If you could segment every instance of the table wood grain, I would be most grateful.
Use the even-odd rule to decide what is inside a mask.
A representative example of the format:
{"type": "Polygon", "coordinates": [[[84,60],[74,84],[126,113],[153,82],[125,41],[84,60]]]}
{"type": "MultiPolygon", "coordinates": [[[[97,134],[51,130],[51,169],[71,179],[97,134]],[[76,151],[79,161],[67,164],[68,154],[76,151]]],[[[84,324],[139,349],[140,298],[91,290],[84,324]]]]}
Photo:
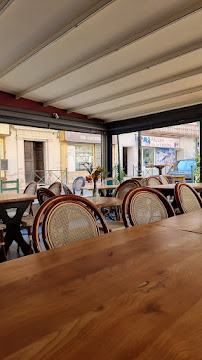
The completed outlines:
{"type": "MultiPolygon", "coordinates": [[[[120,185],[114,185],[116,184],[112,185],[114,184],[111,185],[97,184],[97,189],[100,190],[106,190],[115,189],[120,185]]],[[[93,184],[88,184],[90,185],[85,185],[85,186],[81,188],[84,190],[91,190],[92,192],[93,188],[93,184]]]]}
{"type": "Polygon", "coordinates": [[[114,197],[101,197],[97,196],[99,197],[86,197],[86,199],[90,201],[99,208],[106,207],[120,206],[119,207],[122,205],[123,199],[118,198],[114,197]]]}
{"type": "Polygon", "coordinates": [[[202,209],[196,211],[185,214],[180,215],[166,219],[159,221],[155,223],[156,225],[161,226],[168,228],[196,232],[202,234],[202,209]]]}
{"type": "Polygon", "coordinates": [[[202,346],[202,239],[201,234],[156,226],[155,224],[137,226],[76,243],[56,249],[14,260],[0,265],[1,271],[0,285],[1,301],[0,314],[1,320],[0,335],[1,347],[0,358],[8,360],[46,360],[65,360],[79,360],[83,359],[94,360],[129,360],[137,358],[141,360],[186,360],[201,360],[202,346]]]}
{"type": "Polygon", "coordinates": [[[8,193],[4,193],[6,194],[0,194],[0,204],[3,203],[19,202],[29,200],[33,200],[33,201],[37,198],[36,195],[24,194],[8,193]]]}
{"type": "MultiPolygon", "coordinates": [[[[174,192],[175,184],[165,184],[161,185],[151,185],[147,187],[153,188],[161,192],[165,195],[174,195],[174,192]]],[[[202,192],[202,183],[186,183],[193,188],[198,192],[202,192]]]]}

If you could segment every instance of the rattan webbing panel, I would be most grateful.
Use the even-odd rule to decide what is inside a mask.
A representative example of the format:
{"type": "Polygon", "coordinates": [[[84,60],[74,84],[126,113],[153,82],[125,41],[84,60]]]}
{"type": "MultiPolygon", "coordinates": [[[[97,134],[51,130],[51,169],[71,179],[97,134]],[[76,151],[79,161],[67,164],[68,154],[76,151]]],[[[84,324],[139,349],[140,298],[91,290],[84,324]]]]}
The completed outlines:
{"type": "Polygon", "coordinates": [[[190,189],[186,186],[182,186],[180,190],[180,193],[181,203],[184,210],[184,212],[193,212],[193,211],[201,209],[199,202],[194,194],[191,189],[190,189]]]}
{"type": "Polygon", "coordinates": [[[152,178],[148,179],[148,185],[151,186],[160,185],[161,184],[159,180],[156,178],[152,178]]]}
{"type": "Polygon", "coordinates": [[[135,225],[146,224],[150,223],[164,219],[168,217],[167,211],[164,205],[158,197],[154,194],[152,194],[148,192],[141,192],[132,197],[130,205],[130,210],[131,218],[135,225]]]}
{"type": "Polygon", "coordinates": [[[118,193],[118,197],[122,199],[124,199],[125,195],[132,189],[137,188],[137,186],[135,184],[131,183],[129,184],[127,184],[121,188],[120,189],[118,193]]]}
{"type": "Polygon", "coordinates": [[[93,217],[88,210],[75,203],[67,203],[59,205],[55,208],[48,219],[47,227],[48,237],[51,247],[56,248],[60,246],[68,244],[73,242],[90,238],[99,235],[97,226],[93,217]]]}

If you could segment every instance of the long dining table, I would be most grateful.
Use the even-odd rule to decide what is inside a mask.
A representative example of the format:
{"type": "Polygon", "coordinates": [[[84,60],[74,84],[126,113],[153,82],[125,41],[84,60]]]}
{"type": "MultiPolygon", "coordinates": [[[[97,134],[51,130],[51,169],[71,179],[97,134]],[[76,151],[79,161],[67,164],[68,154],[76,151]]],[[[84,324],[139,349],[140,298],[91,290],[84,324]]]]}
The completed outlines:
{"type": "MultiPolygon", "coordinates": [[[[175,184],[171,184],[167,183],[169,184],[157,185],[151,185],[147,187],[153,188],[161,192],[166,196],[171,195],[169,196],[174,196],[174,192],[175,184]]],[[[202,183],[186,183],[193,188],[198,192],[201,193],[202,191],[202,183]]]]}
{"type": "MultiPolygon", "coordinates": [[[[0,218],[6,226],[5,244],[6,252],[14,239],[21,248],[24,254],[28,255],[30,250],[28,244],[24,240],[21,233],[20,228],[21,220],[24,213],[30,204],[32,202],[36,199],[36,195],[9,193],[4,194],[0,194],[0,218]],[[14,216],[10,216],[9,210],[13,208],[14,216]]],[[[5,261],[3,256],[2,251],[0,251],[0,261],[5,261]]]]}
{"type": "MultiPolygon", "coordinates": [[[[1,298],[0,316],[1,320],[0,335],[0,358],[5,360],[58,359],[79,360],[83,359],[94,360],[129,360],[133,359],[148,360],[201,360],[202,348],[202,234],[165,226],[166,219],[161,224],[140,225],[78,242],[52,250],[32,255],[0,264],[1,272],[0,288],[1,298]]],[[[188,215],[189,219],[196,217],[193,213],[188,215]]],[[[200,216],[197,221],[200,225],[200,216]]]]}

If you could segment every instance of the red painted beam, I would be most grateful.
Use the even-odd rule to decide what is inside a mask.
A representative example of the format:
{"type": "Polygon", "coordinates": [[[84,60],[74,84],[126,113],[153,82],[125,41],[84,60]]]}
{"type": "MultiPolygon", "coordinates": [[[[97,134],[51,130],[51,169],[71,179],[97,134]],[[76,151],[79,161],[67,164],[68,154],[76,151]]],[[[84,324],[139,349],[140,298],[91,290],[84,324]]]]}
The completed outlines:
{"type": "Polygon", "coordinates": [[[59,115],[69,117],[74,117],[77,119],[85,119],[88,118],[84,115],[76,113],[68,113],[64,110],[54,107],[50,106],[44,107],[41,103],[33,101],[28,99],[22,98],[16,99],[14,95],[0,91],[0,105],[7,106],[11,108],[16,108],[28,110],[32,111],[48,113],[53,114],[51,113],[56,113],[59,115]]]}

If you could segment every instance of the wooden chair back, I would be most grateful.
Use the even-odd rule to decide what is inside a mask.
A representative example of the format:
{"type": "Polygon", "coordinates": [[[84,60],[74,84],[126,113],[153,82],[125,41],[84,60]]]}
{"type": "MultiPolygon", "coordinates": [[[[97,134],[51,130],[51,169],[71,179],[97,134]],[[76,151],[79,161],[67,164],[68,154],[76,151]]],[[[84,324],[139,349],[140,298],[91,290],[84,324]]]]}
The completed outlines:
{"type": "Polygon", "coordinates": [[[124,199],[125,196],[130,190],[141,186],[141,184],[138,180],[134,180],[130,179],[131,180],[127,180],[120,184],[118,188],[117,188],[115,192],[115,196],[119,198],[124,199]]]}
{"type": "Polygon", "coordinates": [[[62,184],[65,195],[72,195],[72,193],[68,186],[64,184],[63,185],[62,184]]]}
{"type": "Polygon", "coordinates": [[[46,188],[41,188],[37,190],[37,198],[39,202],[40,206],[41,205],[45,202],[51,198],[55,196],[55,194],[53,192],[46,188]]]}
{"type": "Polygon", "coordinates": [[[48,189],[51,191],[57,196],[61,195],[62,187],[61,183],[59,182],[55,182],[51,184],[48,189]]]}
{"type": "Polygon", "coordinates": [[[151,176],[147,178],[146,179],[146,184],[147,186],[151,186],[162,185],[162,182],[160,178],[158,177],[160,176],[151,176]]]}
{"type": "Polygon", "coordinates": [[[175,216],[175,213],[173,208],[164,195],[158,191],[152,188],[140,187],[141,188],[132,189],[125,197],[122,206],[122,211],[124,224],[126,227],[131,226],[150,223],[161,220],[168,217],[175,216]]]}
{"type": "Polygon", "coordinates": [[[195,189],[192,188],[192,187],[185,183],[176,183],[174,191],[175,199],[177,206],[179,209],[181,213],[185,213],[194,211],[198,210],[202,208],[202,200],[200,196],[198,194],[195,189]]]}
{"type": "Polygon", "coordinates": [[[106,221],[101,213],[96,206],[86,199],[75,195],[62,195],[62,196],[51,198],[42,205],[36,214],[33,226],[33,244],[36,252],[41,251],[41,248],[39,238],[39,227],[42,221],[42,236],[46,250],[71,243],[72,242],[86,239],[91,237],[100,235],[100,225],[104,233],[108,233],[109,232],[106,221]]]}

